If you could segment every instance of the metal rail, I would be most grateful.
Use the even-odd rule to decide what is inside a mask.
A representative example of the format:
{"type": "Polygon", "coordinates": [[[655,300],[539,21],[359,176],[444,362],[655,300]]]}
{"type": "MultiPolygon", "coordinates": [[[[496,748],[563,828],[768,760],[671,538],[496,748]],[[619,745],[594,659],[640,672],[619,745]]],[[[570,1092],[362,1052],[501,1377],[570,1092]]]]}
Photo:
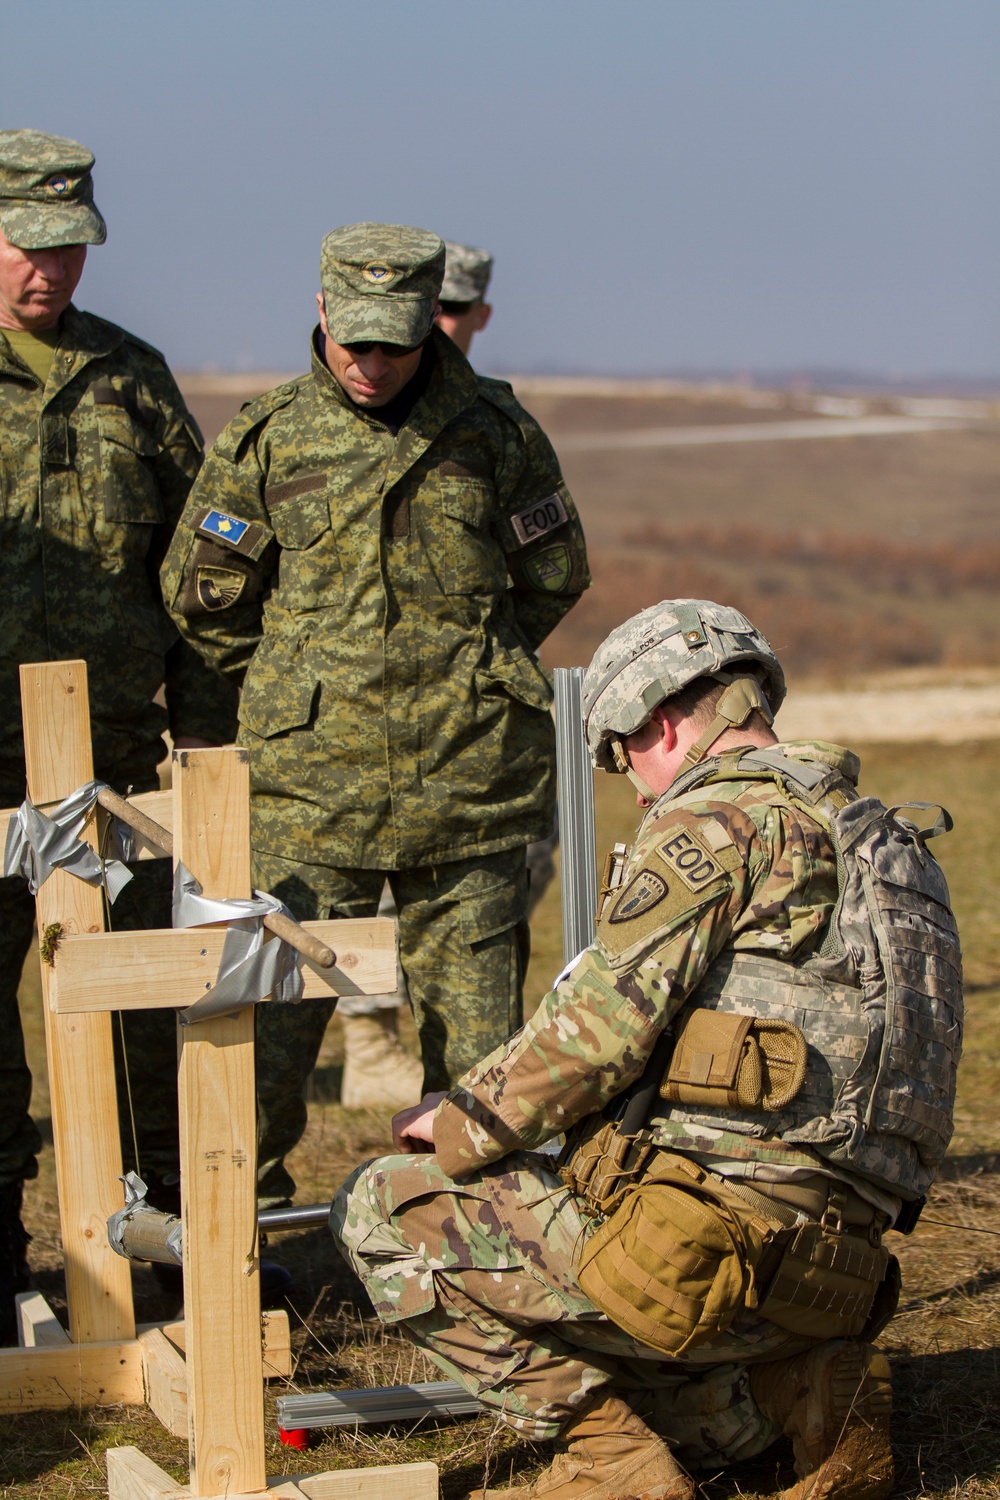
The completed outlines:
{"type": "Polygon", "coordinates": [[[582,702],[583,668],[555,669],[555,717],[561,853],[560,872],[563,921],[563,963],[568,963],[593,942],[596,929],[597,893],[597,874],[593,770],[584,730],[582,702]]]}
{"type": "Polygon", "coordinates": [[[279,1427],[286,1431],[326,1427],[365,1425],[423,1418],[448,1417],[476,1414],[483,1410],[481,1403],[456,1381],[433,1381],[392,1387],[344,1391],[313,1391],[305,1394],[277,1397],[279,1427]]]}

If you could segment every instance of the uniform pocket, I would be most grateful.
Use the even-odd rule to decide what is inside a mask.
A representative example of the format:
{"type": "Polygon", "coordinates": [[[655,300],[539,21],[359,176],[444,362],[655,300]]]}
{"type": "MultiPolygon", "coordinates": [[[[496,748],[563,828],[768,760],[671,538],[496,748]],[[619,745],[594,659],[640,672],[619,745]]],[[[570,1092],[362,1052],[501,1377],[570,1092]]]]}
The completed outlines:
{"type": "Polygon", "coordinates": [[[331,525],[329,504],[324,494],[311,498],[284,499],[270,511],[271,523],[280,547],[294,550],[303,550],[313,546],[331,525]]]}
{"type": "Polygon", "coordinates": [[[495,504],[495,497],[490,487],[482,481],[451,476],[437,478],[439,515],[433,523],[440,540],[439,574],[445,593],[452,594],[500,593],[506,585],[507,567],[505,554],[489,527],[495,504]]]}
{"type": "Polygon", "coordinates": [[[314,670],[303,661],[299,642],[273,644],[265,640],[258,648],[248,672],[239,707],[239,723],[261,738],[271,738],[288,730],[304,726],[310,722],[319,683],[314,670]]]}
{"type": "Polygon", "coordinates": [[[99,436],[105,520],[118,523],[155,524],[165,521],[164,511],[152,463],[160,452],[154,437],[123,409],[113,406],[100,406],[96,414],[99,436]]]}
{"type": "Polygon", "coordinates": [[[461,900],[460,909],[463,940],[471,946],[484,942],[514,927],[524,915],[524,895],[515,885],[504,883],[483,891],[473,893],[461,900]]]}

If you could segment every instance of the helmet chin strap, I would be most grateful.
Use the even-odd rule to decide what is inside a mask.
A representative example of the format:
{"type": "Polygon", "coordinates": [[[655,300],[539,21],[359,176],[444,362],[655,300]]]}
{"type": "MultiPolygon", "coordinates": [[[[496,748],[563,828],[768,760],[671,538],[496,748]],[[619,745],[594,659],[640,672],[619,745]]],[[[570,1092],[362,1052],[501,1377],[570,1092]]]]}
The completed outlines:
{"type": "Polygon", "coordinates": [[[729,678],[719,675],[719,680],[729,682],[716,707],[716,718],[689,748],[684,757],[684,767],[694,766],[702,760],[721,735],[731,728],[741,727],[755,711],[760,713],[769,725],[773,724],[773,716],[756,678],[746,675],[729,678]]]}
{"type": "Polygon", "coordinates": [[[614,736],[610,741],[611,754],[617,770],[626,775],[644,799],[651,804],[657,800],[659,794],[654,791],[638,774],[633,768],[630,763],[620,738],[614,736]]]}

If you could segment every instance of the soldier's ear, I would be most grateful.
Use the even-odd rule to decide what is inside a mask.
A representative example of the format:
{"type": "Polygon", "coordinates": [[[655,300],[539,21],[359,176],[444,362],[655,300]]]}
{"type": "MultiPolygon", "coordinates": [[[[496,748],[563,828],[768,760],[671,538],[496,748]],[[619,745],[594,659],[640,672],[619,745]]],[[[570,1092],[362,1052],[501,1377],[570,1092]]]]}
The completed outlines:
{"type": "Polygon", "coordinates": [[[322,292],[316,292],[316,299],[319,311],[319,319],[322,332],[324,336],[329,337],[329,332],[326,318],[324,298],[322,292]]]}

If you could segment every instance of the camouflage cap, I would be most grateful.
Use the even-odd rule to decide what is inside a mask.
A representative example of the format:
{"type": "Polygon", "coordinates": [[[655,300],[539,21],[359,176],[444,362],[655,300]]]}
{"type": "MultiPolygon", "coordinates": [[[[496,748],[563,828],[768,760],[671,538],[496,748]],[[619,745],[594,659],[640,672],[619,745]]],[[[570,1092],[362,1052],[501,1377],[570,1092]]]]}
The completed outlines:
{"type": "Polygon", "coordinates": [[[485,296],[490,280],[493,263],[493,256],[487,250],[444,240],[446,255],[444,278],[440,294],[442,301],[465,303],[477,302],[485,296]]]}
{"type": "Polygon", "coordinates": [[[335,229],[323,239],[321,253],[321,282],[330,337],[341,344],[373,339],[413,347],[426,337],[432,326],[444,271],[445,247],[438,235],[410,226],[366,222],[335,229]]]}
{"type": "Polygon", "coordinates": [[[94,204],[91,171],[94,164],[93,154],[76,141],[30,129],[0,131],[0,229],[11,243],[22,249],[40,249],[72,244],[104,244],[106,237],[106,223],[94,204]]]}
{"type": "Polygon", "coordinates": [[[784,673],[768,641],[738,609],[704,600],[665,600],[638,613],[615,629],[599,647],[585,675],[583,690],[584,717],[588,742],[595,765],[606,770],[616,770],[609,743],[612,738],[632,734],[648,721],[656,708],[700,676],[716,676],[756,664],[764,668],[764,692],[773,715],[785,697],[784,673]]]}

